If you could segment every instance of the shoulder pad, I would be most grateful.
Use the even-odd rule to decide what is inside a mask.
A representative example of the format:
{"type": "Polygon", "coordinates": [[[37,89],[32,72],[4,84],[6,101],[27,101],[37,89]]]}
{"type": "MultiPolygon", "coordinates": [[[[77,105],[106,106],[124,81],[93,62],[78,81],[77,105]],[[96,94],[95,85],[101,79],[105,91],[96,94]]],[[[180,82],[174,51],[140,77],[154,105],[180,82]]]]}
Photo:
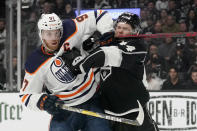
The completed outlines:
{"type": "Polygon", "coordinates": [[[73,22],[75,21],[71,19],[67,19],[63,21],[63,33],[62,37],[60,41],[60,48],[61,46],[64,42],[66,39],[67,39],[73,34],[77,31],[77,27],[75,22],[73,22]]]}
{"type": "Polygon", "coordinates": [[[42,52],[41,48],[39,48],[34,51],[32,53],[28,58],[25,64],[25,70],[30,73],[34,73],[47,59],[51,57],[51,55],[47,55],[42,52]]]}

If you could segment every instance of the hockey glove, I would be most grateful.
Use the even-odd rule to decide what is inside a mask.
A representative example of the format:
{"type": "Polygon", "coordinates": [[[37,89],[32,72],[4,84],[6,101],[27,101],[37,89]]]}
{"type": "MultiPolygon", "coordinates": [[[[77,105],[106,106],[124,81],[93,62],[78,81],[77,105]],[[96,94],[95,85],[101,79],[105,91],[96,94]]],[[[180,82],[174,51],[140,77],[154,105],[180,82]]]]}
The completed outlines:
{"type": "Polygon", "coordinates": [[[108,45],[110,45],[112,42],[113,44],[113,42],[115,38],[114,37],[115,33],[113,32],[107,32],[103,34],[100,38],[98,42],[101,46],[108,45]]]}
{"type": "Polygon", "coordinates": [[[74,48],[69,52],[64,52],[66,53],[62,54],[62,56],[60,56],[65,63],[65,64],[70,70],[74,75],[80,74],[80,72],[77,72],[79,71],[75,69],[72,65],[72,63],[76,57],[80,56],[80,51],[78,49],[74,48]]]}
{"type": "Polygon", "coordinates": [[[95,39],[92,37],[89,38],[83,42],[82,46],[85,51],[88,51],[92,49],[95,42],[95,39]]]}
{"type": "Polygon", "coordinates": [[[57,96],[51,95],[43,94],[40,98],[37,104],[37,106],[40,110],[44,110],[48,112],[49,114],[53,115],[57,115],[61,113],[60,105],[64,103],[61,101],[60,100],[57,96]],[[57,106],[55,105],[58,104],[59,106],[57,106]]]}

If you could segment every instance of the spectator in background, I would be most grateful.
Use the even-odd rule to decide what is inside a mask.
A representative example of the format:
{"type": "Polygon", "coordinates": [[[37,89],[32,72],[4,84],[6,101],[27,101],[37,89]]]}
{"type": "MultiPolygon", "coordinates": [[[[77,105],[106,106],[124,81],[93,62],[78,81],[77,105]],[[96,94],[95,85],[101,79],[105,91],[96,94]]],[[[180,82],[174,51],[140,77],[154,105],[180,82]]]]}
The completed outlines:
{"type": "Polygon", "coordinates": [[[169,0],[168,5],[168,14],[174,16],[175,16],[175,21],[178,22],[179,22],[181,16],[180,11],[180,10],[181,9],[177,8],[177,4],[176,4],[175,0],[169,0]]]}
{"type": "Polygon", "coordinates": [[[111,8],[131,8],[130,3],[132,1],[126,0],[108,0],[108,2],[111,8]]]}
{"type": "MultiPolygon", "coordinates": [[[[154,25],[152,32],[153,34],[162,33],[163,33],[162,30],[162,25],[160,21],[157,21],[154,25]]],[[[163,42],[164,44],[164,38],[156,38],[152,39],[152,42],[158,46],[162,44],[163,42]]]]}
{"type": "Polygon", "coordinates": [[[197,90],[197,70],[195,69],[194,68],[191,72],[190,77],[190,79],[187,83],[188,89],[193,90],[197,90]]]}
{"type": "Polygon", "coordinates": [[[153,0],[149,0],[151,1],[148,1],[147,8],[147,14],[150,19],[151,17],[154,23],[158,18],[159,15],[158,12],[155,7],[155,2],[153,0]]]}
{"type": "Polygon", "coordinates": [[[191,52],[188,52],[191,54],[188,54],[188,59],[190,63],[190,70],[193,65],[197,65],[197,43],[195,43],[194,48],[195,49],[191,52]]]}
{"type": "Polygon", "coordinates": [[[176,47],[176,43],[174,41],[172,37],[169,37],[165,38],[165,40],[163,44],[162,44],[158,47],[158,51],[159,55],[165,59],[167,62],[169,60],[173,53],[176,47]]]}
{"type": "Polygon", "coordinates": [[[168,0],[157,0],[156,3],[156,8],[159,12],[160,11],[163,9],[167,9],[168,7],[168,0]]]}
{"type": "Polygon", "coordinates": [[[82,3],[82,8],[87,9],[93,8],[94,6],[94,1],[92,0],[83,0],[82,3]]]}
{"type": "Polygon", "coordinates": [[[149,90],[161,90],[163,82],[164,82],[164,80],[158,77],[154,74],[152,74],[149,72],[147,72],[147,80],[146,78],[147,82],[146,89],[149,90]]]}
{"type": "Polygon", "coordinates": [[[190,78],[190,75],[192,71],[193,70],[197,70],[197,60],[195,61],[194,62],[190,67],[187,73],[187,77],[189,77],[185,80],[189,80],[187,79],[190,78]]]}
{"type": "Polygon", "coordinates": [[[141,9],[145,7],[146,3],[145,1],[147,0],[137,0],[138,4],[138,8],[142,8],[141,9]]]}
{"type": "MultiPolygon", "coordinates": [[[[181,22],[179,25],[180,28],[180,32],[187,32],[188,31],[187,26],[185,22],[181,22]]],[[[186,45],[186,42],[187,38],[185,37],[179,37],[176,39],[177,43],[179,43],[183,45],[186,45]]]]}
{"type": "Polygon", "coordinates": [[[164,82],[162,86],[162,90],[174,90],[185,89],[185,82],[183,80],[179,79],[178,71],[177,68],[172,66],[172,67],[169,68],[168,74],[169,76],[167,80],[165,81],[164,82]]]}
{"type": "Polygon", "coordinates": [[[130,7],[129,2],[129,0],[116,0],[117,6],[116,8],[129,8],[130,7]]]}
{"type": "Polygon", "coordinates": [[[159,16],[159,19],[162,25],[166,24],[167,22],[167,18],[168,14],[167,11],[168,10],[162,9],[159,16]]]}
{"type": "Polygon", "coordinates": [[[71,3],[66,3],[65,7],[64,5],[65,8],[64,9],[62,18],[65,19],[74,19],[76,16],[76,14],[72,7],[71,3]]]}
{"type": "Polygon", "coordinates": [[[55,8],[56,6],[55,11],[58,16],[60,16],[61,19],[62,17],[62,16],[65,10],[64,11],[65,5],[65,4],[64,0],[55,0],[55,8]]]}
{"type": "Polygon", "coordinates": [[[163,58],[158,55],[158,53],[155,53],[151,54],[151,57],[149,61],[147,62],[146,67],[147,72],[148,72],[153,75],[153,76],[158,77],[162,79],[165,79],[166,76],[165,65],[163,58]]]}
{"type": "Polygon", "coordinates": [[[197,42],[195,37],[188,37],[187,40],[186,44],[184,49],[188,56],[187,56],[189,61],[189,65],[191,65],[195,62],[193,61],[196,61],[196,55],[194,54],[197,54],[197,52],[195,51],[197,47],[197,42]]]}
{"type": "Polygon", "coordinates": [[[176,46],[175,51],[171,57],[169,61],[170,65],[173,65],[177,67],[175,68],[177,68],[179,72],[185,72],[189,69],[188,68],[189,63],[187,57],[187,52],[184,52],[184,44],[180,43],[176,43],[176,46]]]}
{"type": "Polygon", "coordinates": [[[162,24],[159,20],[155,22],[152,32],[154,34],[159,33],[163,33],[162,30],[162,24]]]}
{"type": "Polygon", "coordinates": [[[172,33],[179,32],[180,28],[179,30],[179,26],[177,22],[176,24],[176,18],[174,16],[170,15],[168,15],[167,18],[167,22],[163,25],[162,30],[164,33],[172,33]]]}
{"type": "Polygon", "coordinates": [[[189,60],[187,56],[189,56],[186,54],[188,53],[184,51],[184,45],[180,43],[177,43],[176,46],[175,52],[171,57],[169,61],[169,66],[173,66],[176,67],[176,68],[179,73],[180,79],[185,79],[185,75],[189,68],[189,60]]]}
{"type": "Polygon", "coordinates": [[[148,17],[147,20],[147,27],[143,29],[143,32],[146,33],[151,33],[152,35],[152,31],[154,26],[154,22],[152,17],[148,17]]]}
{"type": "Polygon", "coordinates": [[[197,0],[193,0],[192,8],[196,11],[194,12],[197,12],[197,0]]]}
{"type": "Polygon", "coordinates": [[[186,20],[186,24],[188,28],[189,33],[190,32],[197,31],[197,13],[193,10],[195,9],[190,9],[187,15],[186,20]]]}
{"type": "Polygon", "coordinates": [[[1,52],[4,48],[5,47],[6,33],[5,23],[4,19],[0,19],[0,54],[1,52]]]}
{"type": "Polygon", "coordinates": [[[165,63],[163,63],[164,61],[158,54],[158,47],[154,44],[152,44],[149,46],[148,53],[145,60],[147,79],[148,86],[146,88],[149,90],[160,90],[161,88],[162,83],[163,85],[163,80],[164,78],[166,73],[165,72],[165,63]],[[161,78],[162,76],[163,78],[161,78]]]}
{"type": "Polygon", "coordinates": [[[180,8],[180,14],[181,16],[180,21],[185,21],[186,19],[187,14],[190,8],[191,8],[191,3],[190,5],[191,1],[189,0],[181,0],[179,4],[180,4],[179,10],[180,8]]]}
{"type": "Polygon", "coordinates": [[[112,7],[108,5],[110,4],[105,0],[95,0],[94,7],[94,9],[101,9],[106,8],[110,8],[112,7]]]}
{"type": "MultiPolygon", "coordinates": [[[[149,37],[143,39],[144,41],[144,43],[147,47],[152,44],[152,38],[147,38],[149,37]]],[[[153,34],[150,32],[145,32],[147,33],[143,33],[146,34],[153,34]]]]}
{"type": "Polygon", "coordinates": [[[40,13],[49,14],[55,11],[53,10],[54,4],[52,2],[46,1],[43,3],[42,10],[40,13]]]}
{"type": "Polygon", "coordinates": [[[189,37],[188,36],[187,41],[185,46],[187,49],[188,50],[191,52],[193,52],[196,44],[197,42],[196,38],[194,37],[189,37]]]}
{"type": "Polygon", "coordinates": [[[141,26],[143,29],[148,27],[147,18],[147,11],[145,9],[141,9],[140,13],[141,21],[141,26]]]}
{"type": "Polygon", "coordinates": [[[151,43],[148,47],[148,52],[145,60],[145,64],[150,64],[151,62],[151,57],[153,54],[157,54],[158,52],[158,46],[155,44],[151,43]]]}

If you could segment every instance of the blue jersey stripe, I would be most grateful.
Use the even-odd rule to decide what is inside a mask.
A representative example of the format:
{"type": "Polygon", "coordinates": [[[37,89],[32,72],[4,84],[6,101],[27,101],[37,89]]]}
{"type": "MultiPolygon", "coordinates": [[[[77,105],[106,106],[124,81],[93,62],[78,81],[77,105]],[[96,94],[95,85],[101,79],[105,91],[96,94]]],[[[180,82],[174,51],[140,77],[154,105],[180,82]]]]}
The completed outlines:
{"type": "Polygon", "coordinates": [[[104,11],[96,20],[96,25],[97,23],[107,12],[108,11],[104,11]]]}
{"type": "Polygon", "coordinates": [[[69,99],[69,98],[63,101],[72,101],[73,100],[84,96],[87,95],[92,88],[93,84],[94,86],[95,81],[93,81],[89,89],[80,95],[76,97],[69,99]]]}
{"type": "Polygon", "coordinates": [[[29,102],[30,98],[32,95],[33,94],[29,95],[25,103],[25,106],[27,106],[29,102]]]}

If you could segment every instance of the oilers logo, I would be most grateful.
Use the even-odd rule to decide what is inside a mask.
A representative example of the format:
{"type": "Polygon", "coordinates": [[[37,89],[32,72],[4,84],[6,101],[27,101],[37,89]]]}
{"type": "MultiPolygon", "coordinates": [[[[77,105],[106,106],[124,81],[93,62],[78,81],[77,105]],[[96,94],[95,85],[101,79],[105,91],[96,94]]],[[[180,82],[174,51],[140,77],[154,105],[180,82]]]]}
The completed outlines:
{"type": "Polygon", "coordinates": [[[74,81],[76,77],[71,71],[65,64],[63,60],[59,57],[57,58],[53,61],[53,62],[50,67],[50,69],[54,77],[59,81],[63,83],[69,83],[73,81],[73,79],[74,81]]]}

